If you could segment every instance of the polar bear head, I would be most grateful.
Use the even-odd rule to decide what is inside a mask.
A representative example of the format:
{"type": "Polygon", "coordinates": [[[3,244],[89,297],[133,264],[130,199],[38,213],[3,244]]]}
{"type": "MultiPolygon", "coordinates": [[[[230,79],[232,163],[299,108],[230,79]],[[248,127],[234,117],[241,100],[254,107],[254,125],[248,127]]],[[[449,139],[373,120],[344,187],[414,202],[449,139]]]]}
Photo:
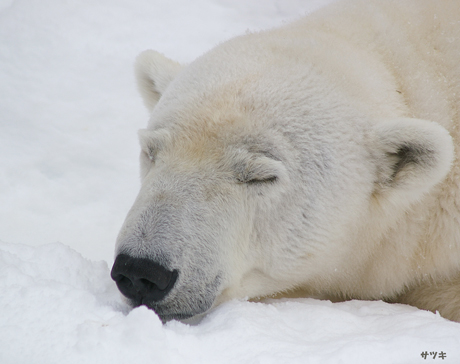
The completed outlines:
{"type": "Polygon", "coordinates": [[[134,306],[143,304],[155,310],[163,320],[188,318],[205,312],[218,303],[233,298],[264,296],[300,287],[318,291],[347,286],[372,254],[372,246],[414,204],[446,176],[452,160],[452,141],[447,131],[434,122],[394,116],[372,115],[339,88],[329,74],[296,59],[288,61],[283,54],[275,55],[235,47],[231,44],[213,51],[184,67],[153,51],[146,51],[139,56],[136,67],[139,88],[151,115],[148,127],[139,132],[141,148],[141,190],[119,234],[112,276],[121,291],[134,306]],[[343,272],[338,280],[336,270],[343,272]]]}

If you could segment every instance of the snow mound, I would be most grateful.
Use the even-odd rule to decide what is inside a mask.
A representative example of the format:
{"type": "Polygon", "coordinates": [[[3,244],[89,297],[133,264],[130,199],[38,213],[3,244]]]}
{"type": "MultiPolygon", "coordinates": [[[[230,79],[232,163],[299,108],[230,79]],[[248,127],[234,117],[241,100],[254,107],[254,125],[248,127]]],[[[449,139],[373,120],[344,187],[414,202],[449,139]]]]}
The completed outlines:
{"type": "Polygon", "coordinates": [[[16,244],[0,243],[0,364],[129,363],[133,362],[172,363],[360,363],[420,363],[430,359],[430,352],[446,353],[445,363],[457,363],[460,356],[460,325],[446,320],[437,315],[402,305],[392,305],[381,302],[352,301],[343,303],[335,303],[310,299],[272,300],[262,303],[235,301],[219,306],[194,325],[173,321],[163,325],[154,312],[142,306],[132,310],[124,303],[109,275],[109,268],[104,261],[97,262],[89,261],[67,246],[58,243],[35,247],[16,244]],[[427,360],[420,356],[423,351],[428,351],[427,360]]]}

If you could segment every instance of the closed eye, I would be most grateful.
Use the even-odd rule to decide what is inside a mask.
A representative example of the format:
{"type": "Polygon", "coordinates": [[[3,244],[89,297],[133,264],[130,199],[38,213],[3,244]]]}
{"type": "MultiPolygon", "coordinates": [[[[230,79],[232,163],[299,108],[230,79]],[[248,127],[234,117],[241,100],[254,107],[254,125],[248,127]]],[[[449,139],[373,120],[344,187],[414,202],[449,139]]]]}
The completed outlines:
{"type": "Polygon", "coordinates": [[[271,176],[262,179],[258,178],[254,178],[246,181],[244,181],[244,183],[249,184],[257,184],[268,183],[272,183],[276,182],[277,178],[276,176],[271,176]]]}
{"type": "Polygon", "coordinates": [[[269,157],[268,158],[269,153],[249,153],[244,150],[237,150],[238,156],[239,157],[234,165],[235,176],[238,183],[248,185],[272,185],[277,183],[279,179],[284,180],[285,178],[285,169],[283,163],[279,160],[269,157]]]}
{"type": "Polygon", "coordinates": [[[261,177],[245,178],[238,178],[238,182],[243,184],[252,185],[270,183],[274,183],[277,181],[278,177],[276,176],[269,176],[265,177],[261,177]]]}
{"type": "Polygon", "coordinates": [[[151,161],[153,162],[155,160],[156,150],[155,150],[152,148],[148,148],[147,152],[146,153],[147,158],[151,161]]]}

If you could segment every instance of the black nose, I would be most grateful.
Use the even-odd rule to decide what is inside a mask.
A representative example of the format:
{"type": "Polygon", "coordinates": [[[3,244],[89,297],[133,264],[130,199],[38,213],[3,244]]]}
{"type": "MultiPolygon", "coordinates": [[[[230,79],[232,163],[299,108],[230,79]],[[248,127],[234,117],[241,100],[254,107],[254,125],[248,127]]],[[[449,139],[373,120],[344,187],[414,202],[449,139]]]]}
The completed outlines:
{"type": "Polygon", "coordinates": [[[178,270],[171,271],[159,264],[149,259],[143,258],[136,258],[125,254],[121,254],[117,256],[110,275],[117,285],[122,294],[131,299],[138,305],[145,303],[160,301],[171,291],[178,277],[178,270]]]}

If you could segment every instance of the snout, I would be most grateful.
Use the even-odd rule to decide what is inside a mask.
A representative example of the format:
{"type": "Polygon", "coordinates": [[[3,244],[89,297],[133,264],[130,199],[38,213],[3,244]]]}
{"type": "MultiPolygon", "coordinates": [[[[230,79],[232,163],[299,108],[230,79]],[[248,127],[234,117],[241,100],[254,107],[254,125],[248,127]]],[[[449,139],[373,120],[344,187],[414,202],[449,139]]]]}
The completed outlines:
{"type": "Polygon", "coordinates": [[[146,258],[138,258],[123,254],[119,254],[116,259],[111,272],[111,277],[116,283],[121,293],[132,301],[133,305],[138,306],[143,304],[150,306],[154,303],[163,300],[172,289],[175,284],[179,274],[177,270],[169,270],[156,262],[146,258]]]}

